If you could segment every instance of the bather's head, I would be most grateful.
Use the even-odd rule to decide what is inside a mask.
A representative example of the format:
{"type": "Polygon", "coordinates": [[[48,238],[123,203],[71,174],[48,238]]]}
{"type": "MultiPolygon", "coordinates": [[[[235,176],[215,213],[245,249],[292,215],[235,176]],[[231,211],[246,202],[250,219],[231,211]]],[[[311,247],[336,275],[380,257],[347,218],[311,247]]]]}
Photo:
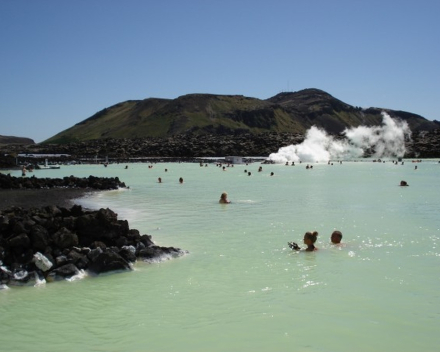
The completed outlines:
{"type": "Polygon", "coordinates": [[[341,242],[342,238],[342,233],[339,231],[334,231],[331,235],[331,242],[334,244],[339,244],[341,242]]]}
{"type": "Polygon", "coordinates": [[[231,202],[227,199],[228,195],[226,192],[223,192],[221,195],[219,202],[219,203],[226,204],[230,203],[231,202]]]}
{"type": "Polygon", "coordinates": [[[312,232],[306,232],[304,236],[304,244],[309,245],[307,246],[312,245],[316,242],[318,234],[318,232],[316,231],[312,232]]]}

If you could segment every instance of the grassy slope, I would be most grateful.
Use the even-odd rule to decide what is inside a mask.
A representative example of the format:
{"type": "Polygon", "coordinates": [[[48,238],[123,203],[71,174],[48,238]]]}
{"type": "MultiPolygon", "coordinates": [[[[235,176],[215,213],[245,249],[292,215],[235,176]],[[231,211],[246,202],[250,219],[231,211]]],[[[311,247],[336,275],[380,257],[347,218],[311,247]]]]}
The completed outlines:
{"type": "MultiPolygon", "coordinates": [[[[339,133],[347,127],[363,125],[376,125],[382,123],[381,110],[372,108],[363,111],[336,99],[327,93],[316,89],[307,89],[293,93],[282,93],[266,100],[234,95],[190,94],[173,100],[152,98],[139,101],[126,101],[105,109],[51,138],[43,143],[64,143],[95,139],[110,138],[164,137],[176,134],[189,133],[201,134],[208,133],[227,133],[238,130],[256,133],[271,131],[302,133],[314,124],[334,133],[339,133]]],[[[431,122],[417,115],[403,112],[399,112],[410,124],[411,129],[420,126],[430,126],[431,122]]],[[[387,110],[392,116],[394,111],[387,110]]]]}

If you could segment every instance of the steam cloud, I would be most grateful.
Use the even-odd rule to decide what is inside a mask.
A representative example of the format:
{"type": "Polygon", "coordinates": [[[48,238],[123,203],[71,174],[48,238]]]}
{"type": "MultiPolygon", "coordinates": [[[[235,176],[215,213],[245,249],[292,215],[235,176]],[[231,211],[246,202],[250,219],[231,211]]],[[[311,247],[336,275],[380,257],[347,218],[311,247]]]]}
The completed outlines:
{"type": "Polygon", "coordinates": [[[375,126],[371,127],[361,126],[344,130],[345,140],[337,140],[328,134],[323,130],[313,126],[306,133],[305,140],[301,143],[280,148],[277,153],[270,154],[268,160],[276,163],[295,162],[326,162],[330,160],[345,160],[363,157],[366,150],[375,152],[371,155],[376,158],[389,157],[403,157],[405,150],[405,140],[411,138],[411,131],[406,121],[402,121],[393,119],[386,113],[382,112],[383,121],[381,126],[375,126]]]}

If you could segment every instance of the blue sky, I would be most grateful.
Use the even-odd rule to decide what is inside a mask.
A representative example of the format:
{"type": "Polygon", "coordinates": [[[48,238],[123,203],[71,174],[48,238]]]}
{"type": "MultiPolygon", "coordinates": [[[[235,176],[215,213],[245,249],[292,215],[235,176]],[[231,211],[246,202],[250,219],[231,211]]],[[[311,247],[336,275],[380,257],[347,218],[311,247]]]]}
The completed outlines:
{"type": "Polygon", "coordinates": [[[40,142],[85,119],[104,108],[125,100],[154,97],[172,98],[191,93],[236,94],[266,99],[282,91],[296,91],[307,88],[318,88],[351,105],[365,107],[380,107],[413,112],[431,120],[440,120],[440,1],[338,0],[243,1],[215,0],[196,1],[86,0],[65,1],[55,0],[0,0],[0,135],[11,135],[28,137],[40,142]]]}

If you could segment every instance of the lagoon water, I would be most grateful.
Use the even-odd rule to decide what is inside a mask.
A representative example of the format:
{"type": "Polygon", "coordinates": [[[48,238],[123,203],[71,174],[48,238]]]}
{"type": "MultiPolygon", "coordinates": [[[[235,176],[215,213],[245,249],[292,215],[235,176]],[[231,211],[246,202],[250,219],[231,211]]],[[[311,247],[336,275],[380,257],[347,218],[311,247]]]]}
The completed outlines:
{"type": "Polygon", "coordinates": [[[204,167],[191,163],[156,163],[152,169],[146,164],[126,164],[64,166],[60,169],[35,171],[36,177],[90,176],[119,176],[131,189],[99,193],[77,201],[88,208],[109,207],[141,232],[150,234],[158,245],[179,247],[190,252],[187,256],[155,264],[136,263],[135,271],[47,284],[37,287],[15,287],[0,291],[0,351],[365,351],[437,351],[440,344],[440,200],[439,184],[440,166],[437,160],[426,160],[417,164],[407,161],[401,165],[368,161],[314,164],[308,171],[305,166],[263,165],[263,172],[257,171],[260,164],[236,165],[223,171],[214,164],[204,167]],[[303,233],[318,230],[317,252],[292,252],[287,245],[288,240],[302,243],[303,233]],[[342,231],[344,246],[336,247],[329,244],[330,233],[335,229],[342,231]],[[217,201],[223,191],[227,191],[232,204],[222,205],[217,201]],[[399,187],[400,180],[406,180],[410,187],[399,187]],[[179,185],[178,178],[183,177],[184,183],[179,185]]]}

